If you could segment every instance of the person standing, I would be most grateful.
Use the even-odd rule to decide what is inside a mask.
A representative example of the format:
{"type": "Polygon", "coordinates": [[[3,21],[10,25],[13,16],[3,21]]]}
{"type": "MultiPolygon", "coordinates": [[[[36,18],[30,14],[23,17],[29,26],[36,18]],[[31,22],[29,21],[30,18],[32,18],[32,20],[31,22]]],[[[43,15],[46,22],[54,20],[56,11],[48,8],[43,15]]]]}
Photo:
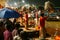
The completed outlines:
{"type": "Polygon", "coordinates": [[[4,38],[4,40],[13,40],[11,29],[10,30],[10,25],[5,24],[5,31],[3,32],[4,38]]]}
{"type": "Polygon", "coordinates": [[[16,26],[15,27],[13,31],[12,30],[12,35],[13,37],[17,35],[17,30],[18,30],[16,26]]]}
{"type": "Polygon", "coordinates": [[[25,12],[24,15],[24,19],[25,25],[25,29],[28,29],[28,12],[25,12]]]}
{"type": "Polygon", "coordinates": [[[36,26],[38,23],[38,12],[36,12],[36,26]]]}
{"type": "Polygon", "coordinates": [[[43,39],[44,38],[51,36],[47,33],[47,31],[45,27],[45,22],[48,16],[44,16],[44,8],[42,6],[40,10],[41,11],[39,21],[40,19],[40,29],[41,27],[40,33],[43,39]]]}

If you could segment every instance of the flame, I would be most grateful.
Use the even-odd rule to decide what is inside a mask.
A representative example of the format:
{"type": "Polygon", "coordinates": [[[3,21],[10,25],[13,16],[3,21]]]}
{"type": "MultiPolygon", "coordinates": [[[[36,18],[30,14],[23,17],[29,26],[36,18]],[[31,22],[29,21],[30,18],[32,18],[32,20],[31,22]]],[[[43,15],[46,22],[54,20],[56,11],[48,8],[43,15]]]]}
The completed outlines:
{"type": "Polygon", "coordinates": [[[60,40],[60,36],[56,36],[55,39],[56,40],[60,40]]]}

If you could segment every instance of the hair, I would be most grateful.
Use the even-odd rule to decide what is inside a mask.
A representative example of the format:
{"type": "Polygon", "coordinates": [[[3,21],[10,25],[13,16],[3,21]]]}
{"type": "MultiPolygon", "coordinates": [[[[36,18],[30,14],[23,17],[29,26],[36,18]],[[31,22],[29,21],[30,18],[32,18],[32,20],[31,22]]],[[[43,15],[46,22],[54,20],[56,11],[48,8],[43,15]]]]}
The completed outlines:
{"type": "Polygon", "coordinates": [[[5,24],[5,26],[7,30],[12,31],[11,25],[7,24],[5,24]]]}
{"type": "Polygon", "coordinates": [[[1,20],[0,22],[0,26],[3,26],[3,22],[1,20]]]}
{"type": "Polygon", "coordinates": [[[18,21],[17,23],[15,23],[14,27],[18,29],[19,29],[20,25],[18,21]]]}
{"type": "Polygon", "coordinates": [[[23,29],[19,29],[18,32],[19,35],[22,30],[23,32],[23,29]]]}
{"type": "Polygon", "coordinates": [[[40,16],[44,17],[44,13],[41,13],[40,16]]]}
{"type": "Polygon", "coordinates": [[[25,10],[25,14],[28,14],[27,10],[26,12],[25,10]]]}

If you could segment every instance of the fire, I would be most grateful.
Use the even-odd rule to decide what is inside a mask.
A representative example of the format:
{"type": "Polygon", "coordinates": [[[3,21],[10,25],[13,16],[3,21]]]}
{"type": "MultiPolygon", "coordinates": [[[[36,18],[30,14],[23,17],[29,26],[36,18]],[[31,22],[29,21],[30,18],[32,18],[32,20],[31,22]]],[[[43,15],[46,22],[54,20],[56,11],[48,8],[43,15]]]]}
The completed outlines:
{"type": "Polygon", "coordinates": [[[56,40],[60,40],[60,36],[56,36],[55,39],[56,40]]]}

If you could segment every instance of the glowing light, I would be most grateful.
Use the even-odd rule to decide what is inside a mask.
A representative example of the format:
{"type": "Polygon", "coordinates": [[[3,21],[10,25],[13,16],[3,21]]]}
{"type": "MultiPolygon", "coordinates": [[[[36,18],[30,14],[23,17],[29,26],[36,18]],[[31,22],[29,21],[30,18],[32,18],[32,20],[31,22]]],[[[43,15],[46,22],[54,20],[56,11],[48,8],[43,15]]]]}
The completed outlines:
{"type": "Polygon", "coordinates": [[[26,3],[24,2],[26,1],[22,0],[22,3],[26,3]]]}
{"type": "Polygon", "coordinates": [[[17,5],[16,1],[14,4],[15,5],[17,5]]]}
{"type": "Polygon", "coordinates": [[[58,15],[56,18],[59,19],[58,15]]]}

